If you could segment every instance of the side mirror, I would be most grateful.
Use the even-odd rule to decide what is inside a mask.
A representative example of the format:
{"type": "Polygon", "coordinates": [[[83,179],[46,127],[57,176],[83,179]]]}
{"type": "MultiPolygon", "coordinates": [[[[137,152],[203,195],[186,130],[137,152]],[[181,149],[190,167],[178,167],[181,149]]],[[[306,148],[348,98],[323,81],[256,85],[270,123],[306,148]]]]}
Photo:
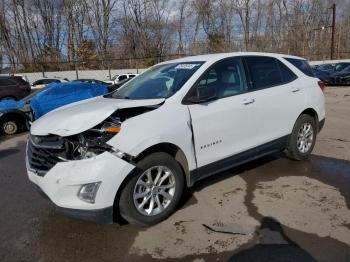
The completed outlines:
{"type": "Polygon", "coordinates": [[[201,103],[211,101],[216,99],[217,97],[216,90],[216,86],[212,85],[208,85],[204,86],[196,86],[192,93],[190,97],[188,97],[187,101],[191,103],[196,103],[194,104],[201,103]]]}

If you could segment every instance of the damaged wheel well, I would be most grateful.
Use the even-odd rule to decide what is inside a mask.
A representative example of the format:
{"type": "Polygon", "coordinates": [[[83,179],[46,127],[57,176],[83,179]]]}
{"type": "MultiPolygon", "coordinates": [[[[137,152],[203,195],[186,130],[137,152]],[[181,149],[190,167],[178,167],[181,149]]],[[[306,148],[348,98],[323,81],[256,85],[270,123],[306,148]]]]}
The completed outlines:
{"type": "MultiPolygon", "coordinates": [[[[151,146],[132,159],[135,164],[145,157],[153,153],[159,152],[163,152],[168,154],[172,156],[179,163],[182,170],[185,175],[186,183],[189,188],[190,184],[190,175],[187,158],[181,149],[175,145],[170,143],[162,143],[151,146]]],[[[133,175],[133,170],[132,172],[122,183],[120,187],[114,200],[113,211],[113,220],[119,223],[125,222],[121,216],[119,212],[119,208],[118,206],[121,190],[128,181],[133,175]]]]}
{"type": "Polygon", "coordinates": [[[190,176],[187,159],[185,155],[181,149],[175,145],[170,143],[159,143],[148,148],[142,152],[137,156],[134,158],[134,162],[138,162],[146,156],[153,153],[158,152],[163,152],[168,154],[172,156],[180,165],[186,177],[185,176],[186,180],[188,186],[190,181],[190,176]]]}

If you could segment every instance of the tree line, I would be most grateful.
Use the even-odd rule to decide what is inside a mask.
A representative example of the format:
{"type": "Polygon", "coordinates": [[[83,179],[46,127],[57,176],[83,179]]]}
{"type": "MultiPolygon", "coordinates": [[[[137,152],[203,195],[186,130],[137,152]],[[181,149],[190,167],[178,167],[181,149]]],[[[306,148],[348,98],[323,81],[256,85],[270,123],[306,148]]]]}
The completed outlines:
{"type": "MultiPolygon", "coordinates": [[[[246,51],[263,51],[285,53],[302,56],[314,60],[330,59],[332,7],[334,1],[328,0],[50,0],[0,0],[0,69],[8,65],[14,71],[59,70],[72,69],[78,66],[84,69],[98,69],[132,67],[146,67],[163,60],[179,56],[221,52],[246,51]]],[[[337,3],[335,39],[335,58],[350,58],[350,0],[339,1],[337,3]]]]}

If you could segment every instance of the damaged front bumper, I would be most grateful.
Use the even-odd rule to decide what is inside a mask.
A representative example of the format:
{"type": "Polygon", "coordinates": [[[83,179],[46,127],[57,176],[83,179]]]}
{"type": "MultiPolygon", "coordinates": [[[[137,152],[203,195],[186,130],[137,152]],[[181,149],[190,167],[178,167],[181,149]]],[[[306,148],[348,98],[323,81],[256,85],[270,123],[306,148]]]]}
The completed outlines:
{"type": "Polygon", "coordinates": [[[113,207],[116,194],[124,179],[136,166],[108,152],[105,152],[89,159],[67,161],[57,163],[47,172],[44,175],[36,173],[29,165],[27,156],[26,161],[29,180],[35,184],[43,194],[49,198],[55,205],[57,211],[71,217],[94,221],[100,223],[112,223],[113,219],[113,207]],[[82,200],[78,197],[78,193],[82,186],[87,184],[101,182],[96,195],[94,203],[88,203],[82,200]]]}

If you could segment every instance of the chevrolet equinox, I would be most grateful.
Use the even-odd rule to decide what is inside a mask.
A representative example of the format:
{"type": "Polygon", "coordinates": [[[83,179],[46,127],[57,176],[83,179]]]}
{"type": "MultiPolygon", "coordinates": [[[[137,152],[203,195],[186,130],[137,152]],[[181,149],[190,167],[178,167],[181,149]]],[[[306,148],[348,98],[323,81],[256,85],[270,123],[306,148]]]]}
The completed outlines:
{"type": "Polygon", "coordinates": [[[323,92],[324,84],[314,77],[310,67],[305,59],[288,55],[246,52],[203,55],[183,58],[157,64],[124,85],[118,90],[103,96],[71,104],[55,110],[40,118],[32,124],[28,140],[26,162],[29,179],[54,203],[57,211],[69,216],[110,224],[118,213],[130,223],[145,225],[155,224],[165,219],[175,211],[185,188],[193,186],[196,181],[265,155],[284,150],[291,159],[303,160],[312,152],[317,136],[325,121],[325,100],[323,92]]]}

